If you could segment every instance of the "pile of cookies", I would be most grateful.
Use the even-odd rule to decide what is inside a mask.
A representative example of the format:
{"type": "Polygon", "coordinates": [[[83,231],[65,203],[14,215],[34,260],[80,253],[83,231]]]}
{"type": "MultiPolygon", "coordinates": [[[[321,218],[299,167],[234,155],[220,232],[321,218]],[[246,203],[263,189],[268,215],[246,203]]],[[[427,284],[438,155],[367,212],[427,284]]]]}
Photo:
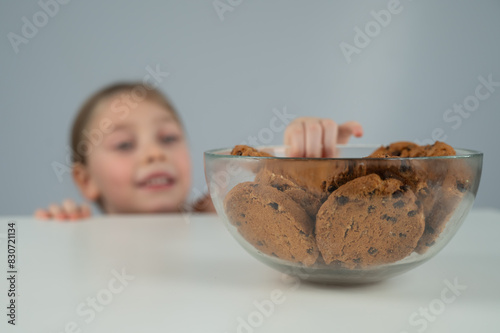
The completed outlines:
{"type": "MultiPolygon", "coordinates": [[[[276,158],[264,159],[253,182],[244,182],[235,186],[225,197],[224,206],[227,217],[245,239],[262,253],[292,262],[301,263],[306,266],[319,265],[334,265],[351,269],[359,269],[396,262],[415,252],[423,254],[433,245],[470,186],[471,171],[458,159],[413,159],[413,157],[454,156],[456,150],[443,142],[422,146],[409,142],[397,142],[378,149],[364,159],[296,159],[292,161],[276,158]]],[[[244,156],[273,156],[247,146],[236,146],[230,154],[244,156]]]]}

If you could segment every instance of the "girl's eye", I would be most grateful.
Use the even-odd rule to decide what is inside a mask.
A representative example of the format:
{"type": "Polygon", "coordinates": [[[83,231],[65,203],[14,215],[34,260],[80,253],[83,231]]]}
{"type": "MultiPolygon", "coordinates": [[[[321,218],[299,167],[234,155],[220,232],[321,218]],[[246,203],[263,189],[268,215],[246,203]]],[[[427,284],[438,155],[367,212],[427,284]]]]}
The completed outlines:
{"type": "Polygon", "coordinates": [[[161,142],[167,144],[174,143],[178,141],[179,141],[180,137],[179,136],[175,136],[171,135],[173,136],[165,136],[161,137],[161,142]]]}
{"type": "Polygon", "coordinates": [[[116,146],[116,149],[122,151],[128,151],[132,149],[133,147],[133,146],[132,142],[122,142],[116,146]]]}

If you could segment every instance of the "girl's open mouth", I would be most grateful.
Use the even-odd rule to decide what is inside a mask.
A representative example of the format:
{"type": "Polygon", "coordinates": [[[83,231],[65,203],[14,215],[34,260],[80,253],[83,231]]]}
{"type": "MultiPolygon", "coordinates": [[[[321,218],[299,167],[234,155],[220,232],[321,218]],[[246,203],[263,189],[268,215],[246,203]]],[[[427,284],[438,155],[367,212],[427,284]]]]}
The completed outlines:
{"type": "Polygon", "coordinates": [[[150,175],[143,180],[138,183],[138,187],[144,189],[152,190],[167,189],[172,187],[176,182],[175,178],[174,178],[169,175],[165,173],[155,173],[150,175]]]}

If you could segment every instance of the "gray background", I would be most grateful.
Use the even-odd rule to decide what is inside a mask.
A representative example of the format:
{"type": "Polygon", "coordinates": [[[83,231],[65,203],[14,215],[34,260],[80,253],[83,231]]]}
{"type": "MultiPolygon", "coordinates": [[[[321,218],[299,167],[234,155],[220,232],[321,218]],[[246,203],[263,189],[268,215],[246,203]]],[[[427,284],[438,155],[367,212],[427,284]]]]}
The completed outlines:
{"type": "MultiPolygon", "coordinates": [[[[500,87],[480,104],[479,108],[455,130],[443,118],[444,111],[474,93],[479,76],[493,75],[493,81],[500,81],[500,1],[401,0],[402,12],[392,16],[391,22],[348,64],[339,46],[342,41],[354,45],[354,27],[364,28],[373,18],[369,12],[387,8],[388,1],[243,1],[220,19],[211,1],[72,1],[60,8],[27,44],[21,44],[16,55],[7,36],[10,32],[20,35],[24,16],[33,23],[33,15],[42,9],[35,1],[1,2],[0,7],[0,81],[0,157],[0,215],[31,214],[36,207],[59,201],[66,197],[81,199],[68,173],[59,181],[52,167],[53,162],[66,163],[70,124],[78,107],[89,94],[104,85],[120,79],[142,79],[147,73],[147,66],[160,68],[170,74],[159,87],[171,97],[181,114],[190,137],[193,160],[194,189],[203,190],[204,184],[202,152],[208,149],[233,145],[259,133],[268,126],[275,109],[287,111],[298,116],[309,115],[332,118],[339,122],[356,119],[364,125],[366,135],[354,143],[387,143],[397,140],[427,140],[435,128],[442,128],[450,145],[484,151],[485,159],[482,182],[476,205],[499,207],[499,157],[500,87]]],[[[272,144],[282,143],[282,133],[275,133],[272,144]]]]}

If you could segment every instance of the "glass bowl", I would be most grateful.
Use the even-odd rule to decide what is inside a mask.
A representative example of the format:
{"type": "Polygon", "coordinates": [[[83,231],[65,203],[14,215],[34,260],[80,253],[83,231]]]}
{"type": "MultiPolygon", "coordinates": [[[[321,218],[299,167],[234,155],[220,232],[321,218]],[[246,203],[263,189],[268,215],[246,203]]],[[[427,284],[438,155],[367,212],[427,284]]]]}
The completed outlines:
{"type": "Polygon", "coordinates": [[[260,151],[271,153],[274,157],[230,156],[231,148],[211,150],[204,153],[205,174],[212,201],[230,233],[246,251],[265,264],[284,273],[306,280],[324,283],[353,284],[376,282],[399,275],[427,261],[439,252],[454,236],[473,204],[480,182],[483,154],[472,150],[456,149],[456,156],[400,158],[367,158],[379,145],[338,145],[336,158],[286,158],[286,146],[256,147],[260,151]]]}

